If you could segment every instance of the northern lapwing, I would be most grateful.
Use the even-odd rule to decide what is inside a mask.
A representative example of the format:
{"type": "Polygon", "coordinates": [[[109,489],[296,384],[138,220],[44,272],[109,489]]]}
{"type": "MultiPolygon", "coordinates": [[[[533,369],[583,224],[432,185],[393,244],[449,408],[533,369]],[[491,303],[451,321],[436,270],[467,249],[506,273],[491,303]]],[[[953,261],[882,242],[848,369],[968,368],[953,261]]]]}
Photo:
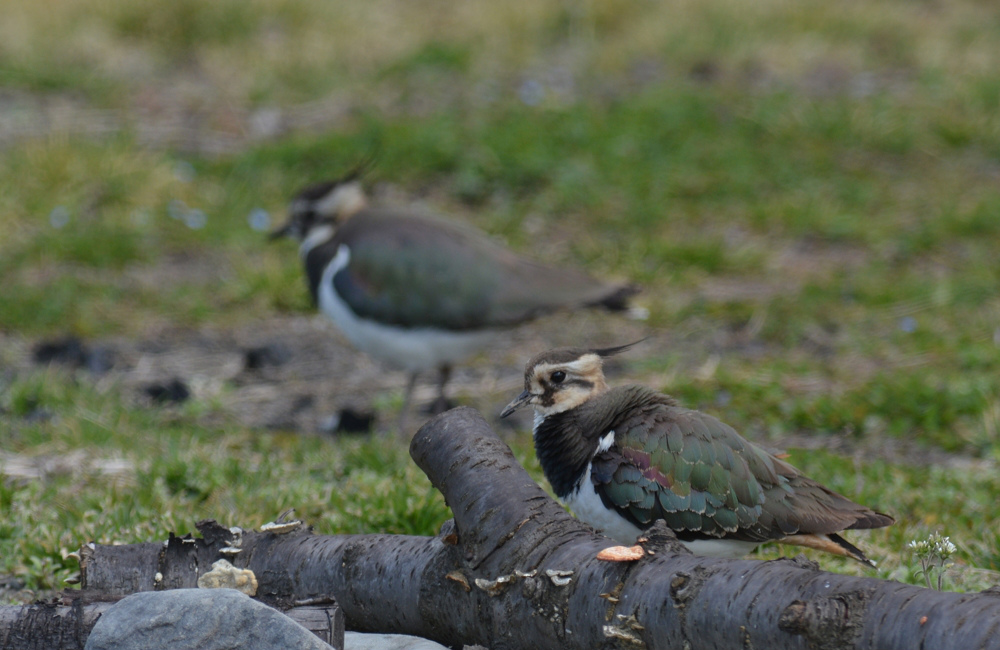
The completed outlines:
{"type": "Polygon", "coordinates": [[[599,280],[571,267],[542,265],[508,250],[474,228],[414,209],[371,207],[356,172],[344,179],[311,186],[297,193],[291,204],[289,222],[271,234],[272,239],[287,236],[298,239],[310,291],[315,303],[355,347],[377,359],[410,372],[402,413],[405,417],[418,373],[433,369],[439,370],[438,397],[431,410],[437,413],[447,408],[445,388],[452,366],[487,345],[501,331],[555,310],[597,306],[617,311],[627,309],[627,298],[637,291],[633,286],[599,280]]]}
{"type": "Polygon", "coordinates": [[[679,406],[675,399],[641,386],[607,387],[602,360],[635,344],[607,349],[562,348],[538,354],[526,364],[524,391],[503,410],[501,418],[530,403],[534,408],[534,444],[539,462],[557,497],[572,509],[579,518],[622,544],[631,545],[641,532],[660,518],[694,554],[718,557],[741,557],[762,543],[772,541],[814,548],[875,566],[862,552],[838,534],[847,529],[872,529],[893,524],[893,518],[853,502],[801,474],[796,468],[741,437],[734,429],[710,415],[679,406]]]}

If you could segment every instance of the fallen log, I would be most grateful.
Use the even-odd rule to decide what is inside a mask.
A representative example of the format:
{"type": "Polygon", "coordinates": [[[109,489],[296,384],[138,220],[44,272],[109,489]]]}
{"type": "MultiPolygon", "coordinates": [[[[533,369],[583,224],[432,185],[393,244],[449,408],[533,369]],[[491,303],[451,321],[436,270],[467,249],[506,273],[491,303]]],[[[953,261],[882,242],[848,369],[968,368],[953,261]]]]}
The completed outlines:
{"type": "Polygon", "coordinates": [[[420,635],[447,645],[478,644],[497,650],[512,648],[767,648],[872,649],[953,648],[1000,649],[1000,598],[992,593],[969,594],[944,593],[893,582],[821,572],[815,564],[804,559],[768,561],[711,559],[692,555],[661,525],[650,531],[641,560],[609,563],[596,557],[612,543],[573,518],[539,488],[476,411],[455,409],[426,423],[411,440],[411,456],[444,495],[455,516],[435,538],[386,535],[318,536],[292,523],[282,532],[257,533],[202,523],[202,538],[173,538],[166,543],[87,547],[82,551],[80,599],[121,597],[138,590],[189,587],[220,556],[256,574],[259,599],[283,606],[334,597],[343,610],[348,630],[420,635]]]}

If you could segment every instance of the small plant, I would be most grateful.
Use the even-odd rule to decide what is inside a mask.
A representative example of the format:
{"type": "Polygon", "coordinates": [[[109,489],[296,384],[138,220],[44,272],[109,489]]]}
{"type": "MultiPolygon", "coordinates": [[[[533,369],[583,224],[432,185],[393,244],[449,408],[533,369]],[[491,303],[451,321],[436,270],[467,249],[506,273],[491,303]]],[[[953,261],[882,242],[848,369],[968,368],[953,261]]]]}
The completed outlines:
{"type": "Polygon", "coordinates": [[[912,540],[906,546],[915,553],[921,564],[921,571],[929,588],[935,588],[932,584],[932,575],[937,572],[936,589],[940,591],[943,587],[944,571],[955,564],[948,561],[957,549],[947,536],[943,536],[935,531],[924,540],[912,540]]]}

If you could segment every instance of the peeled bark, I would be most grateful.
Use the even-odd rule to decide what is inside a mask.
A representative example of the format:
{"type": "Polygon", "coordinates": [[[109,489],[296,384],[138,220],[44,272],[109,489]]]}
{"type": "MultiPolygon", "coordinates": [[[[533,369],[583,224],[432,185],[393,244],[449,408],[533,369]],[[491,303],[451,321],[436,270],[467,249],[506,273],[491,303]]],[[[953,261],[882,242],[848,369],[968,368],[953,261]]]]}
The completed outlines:
{"type": "MultiPolygon", "coordinates": [[[[661,525],[650,531],[642,560],[610,563],[595,558],[601,550],[614,544],[573,518],[535,484],[479,414],[471,409],[457,409],[431,420],[416,433],[410,454],[444,495],[456,518],[435,538],[384,535],[316,536],[302,528],[283,534],[245,532],[240,535],[240,553],[226,557],[238,567],[251,569],[259,580],[258,598],[284,606],[334,596],[344,612],[348,629],[419,635],[448,645],[479,644],[497,650],[509,648],[839,648],[953,648],[1000,649],[1000,599],[996,595],[943,593],[893,582],[826,573],[807,560],[723,560],[693,556],[661,525]]],[[[83,591],[74,594],[116,598],[138,590],[190,586],[232,540],[232,532],[216,525],[201,524],[204,539],[120,547],[89,546],[82,555],[83,591]]]]}

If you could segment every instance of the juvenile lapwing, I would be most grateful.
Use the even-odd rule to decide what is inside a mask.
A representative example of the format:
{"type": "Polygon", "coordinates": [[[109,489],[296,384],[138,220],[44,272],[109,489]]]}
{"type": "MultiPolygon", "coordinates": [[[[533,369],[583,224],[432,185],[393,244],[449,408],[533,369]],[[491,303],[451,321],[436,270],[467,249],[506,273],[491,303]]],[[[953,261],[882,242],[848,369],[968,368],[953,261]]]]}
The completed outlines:
{"type": "Polygon", "coordinates": [[[659,518],[696,554],[717,557],[742,557],[761,543],[773,541],[818,549],[875,566],[864,553],[837,534],[844,530],[877,528],[893,524],[893,518],[855,503],[801,474],[797,469],[741,437],[734,429],[708,414],[680,407],[673,398],[641,386],[607,387],[602,367],[604,358],[627,349],[631,345],[606,349],[562,348],[538,354],[526,364],[524,391],[503,410],[501,418],[530,403],[534,408],[534,444],[539,462],[556,495],[582,520],[626,546],[659,518]]]}
{"type": "Polygon", "coordinates": [[[411,373],[402,410],[406,413],[418,373],[433,369],[439,370],[438,397],[431,411],[446,410],[445,386],[453,365],[487,345],[501,331],[555,310],[597,306],[616,311],[627,309],[627,298],[637,291],[630,285],[599,280],[571,267],[542,265],[511,252],[473,228],[413,209],[371,207],[356,173],[344,179],[315,185],[298,192],[291,203],[289,222],[271,234],[272,239],[287,236],[298,238],[313,301],[355,347],[379,360],[411,373]]]}

